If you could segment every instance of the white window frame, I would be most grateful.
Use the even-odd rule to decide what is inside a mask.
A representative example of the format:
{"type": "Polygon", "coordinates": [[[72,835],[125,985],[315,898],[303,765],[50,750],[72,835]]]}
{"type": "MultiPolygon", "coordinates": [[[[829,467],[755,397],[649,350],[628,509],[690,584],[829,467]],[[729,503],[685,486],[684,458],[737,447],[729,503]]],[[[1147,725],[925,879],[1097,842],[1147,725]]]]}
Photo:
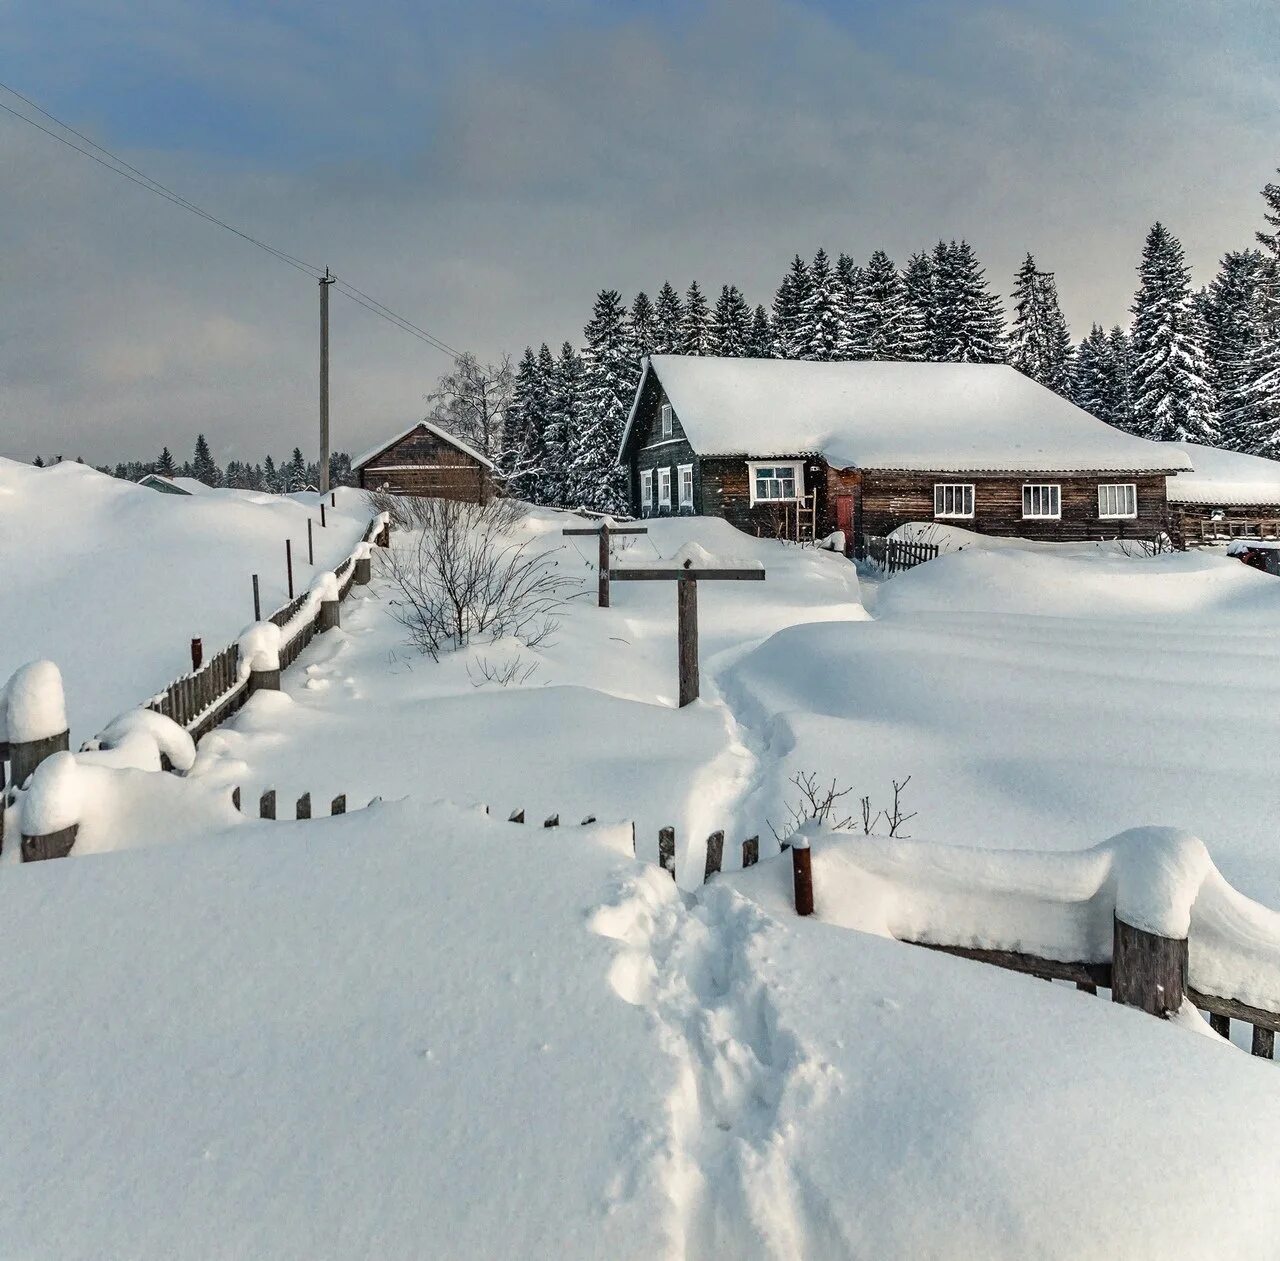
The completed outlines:
{"type": "MultiPolygon", "coordinates": [[[[804,461],[780,461],[761,460],[748,462],[748,475],[751,506],[762,503],[793,503],[804,498],[804,461]],[[795,492],[793,495],[761,496],[757,493],[757,473],[761,470],[785,470],[791,470],[795,492]]],[[[777,481],[781,480],[775,477],[769,480],[777,481]]]]}
{"type": "Polygon", "coordinates": [[[1098,484],[1098,515],[1101,520],[1134,519],[1138,516],[1136,483],[1098,484]],[[1120,510],[1116,510],[1116,503],[1126,505],[1120,510]]]}
{"type": "Polygon", "coordinates": [[[1023,483],[1022,488],[1022,520],[1061,520],[1061,485],[1054,483],[1023,483]],[[1048,510],[1044,510],[1047,498],[1048,510]],[[1030,506],[1033,511],[1027,511],[1030,506]],[[1040,501],[1037,506],[1036,499],[1040,501]]]}
{"type": "Polygon", "coordinates": [[[660,414],[661,434],[663,438],[670,438],[673,434],[673,414],[671,405],[668,403],[662,403],[660,409],[660,414]]]}
{"type": "Polygon", "coordinates": [[[934,517],[941,519],[973,519],[975,515],[975,483],[934,483],[934,517]],[[948,501],[952,507],[947,507],[948,501]]]}
{"type": "Polygon", "coordinates": [[[678,465],[677,472],[677,481],[679,501],[679,507],[693,507],[694,485],[692,464],[678,465]],[[688,493],[687,498],[685,493],[686,485],[686,474],[688,483],[688,493]]]}
{"type": "Polygon", "coordinates": [[[640,495],[642,515],[650,513],[653,507],[653,496],[654,482],[652,469],[645,469],[640,471],[640,495]]]}
{"type": "Polygon", "coordinates": [[[671,508],[671,477],[672,471],[670,466],[657,467],[657,508],[671,508]]]}

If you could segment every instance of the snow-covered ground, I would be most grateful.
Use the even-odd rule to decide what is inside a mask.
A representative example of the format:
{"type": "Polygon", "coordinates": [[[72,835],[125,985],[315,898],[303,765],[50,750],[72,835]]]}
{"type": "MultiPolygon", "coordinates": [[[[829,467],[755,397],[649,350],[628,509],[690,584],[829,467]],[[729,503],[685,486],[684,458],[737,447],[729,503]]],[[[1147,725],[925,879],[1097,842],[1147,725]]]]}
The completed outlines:
{"type": "MultiPolygon", "coordinates": [[[[1061,1258],[1268,1255],[1280,1221],[1271,1138],[1280,1119],[1276,1069],[1227,1045],[1083,994],[883,939],[866,920],[798,921],[786,908],[788,862],[770,860],[795,771],[812,770],[884,805],[890,780],[909,774],[910,835],[995,848],[1086,849],[1135,824],[1172,824],[1201,835],[1227,880],[1280,908],[1280,865],[1267,840],[1280,666],[1276,580],[1218,556],[1127,557],[1104,547],[966,549],[865,589],[840,556],[750,539],[713,520],[661,520],[624,546],[625,563],[671,558],[693,543],[721,563],[765,564],[766,583],[707,583],[701,590],[703,699],[676,710],[674,583],[615,583],[611,610],[594,608],[593,540],[562,540],[567,515],[533,511],[522,528],[585,585],[547,645],[480,644],[434,663],[406,648],[384,576],[343,604],[343,629],[317,637],[284,680],[204,741],[190,777],[102,769],[99,810],[82,823],[80,857],[0,871],[0,920],[7,928],[0,1079],[0,1250],[15,1256],[261,1257],[458,1256],[1061,1258]],[[233,784],[250,804],[270,785],[286,815],[304,790],[319,804],[346,791],[351,814],[301,823],[248,821],[229,805],[233,784]],[[724,827],[729,867],[742,837],[760,833],[765,862],[700,889],[701,837],[724,827]],[[630,857],[631,822],[644,858],[665,823],[679,831],[681,883],[630,857]],[[481,670],[519,655],[523,684],[485,683],[481,670]]],[[[814,870],[835,880],[836,848],[814,870]]]]}
{"type": "Polygon", "coordinates": [[[370,517],[362,493],[337,491],[338,508],[326,511],[327,528],[319,529],[319,495],[280,496],[206,488],[201,495],[175,496],[107,476],[72,461],[42,469],[0,458],[0,683],[25,662],[39,658],[55,659],[64,674],[73,742],[89,737],[125,707],[141,703],[190,668],[189,640],[201,636],[208,654],[223,647],[253,618],[251,574],[258,572],[264,616],[286,601],[285,540],[291,538],[296,590],[304,590],[316,570],[307,564],[306,520],[313,516],[316,568],[336,566],[360,538],[370,517]]]}

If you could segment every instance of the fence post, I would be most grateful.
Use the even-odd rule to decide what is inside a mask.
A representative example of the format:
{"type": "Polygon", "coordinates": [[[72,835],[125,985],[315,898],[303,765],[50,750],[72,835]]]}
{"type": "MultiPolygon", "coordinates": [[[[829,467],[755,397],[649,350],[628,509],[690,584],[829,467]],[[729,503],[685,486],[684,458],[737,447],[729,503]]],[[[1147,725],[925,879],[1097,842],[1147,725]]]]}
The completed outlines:
{"type": "Polygon", "coordinates": [[[78,833],[78,824],[73,824],[68,827],[54,832],[38,836],[22,835],[21,842],[21,858],[23,863],[59,858],[68,856],[72,849],[78,833]]]}
{"type": "Polygon", "coordinates": [[[1114,920],[1112,966],[1112,1000],[1163,1018],[1180,1010],[1186,989],[1188,969],[1188,942],[1186,938],[1165,938],[1130,925],[1116,916],[1114,920]]]}
{"type": "Polygon", "coordinates": [[[313,529],[313,524],[312,519],[308,516],[307,523],[308,561],[309,566],[314,566],[313,529]]]}
{"type": "Polygon", "coordinates": [[[713,874],[717,874],[721,871],[722,865],[724,838],[724,831],[718,831],[711,834],[707,839],[704,872],[704,884],[713,874]]]}
{"type": "Polygon", "coordinates": [[[660,829],[659,834],[659,865],[670,872],[675,879],[675,832],[674,827],[668,826],[660,829]]]}
{"type": "Polygon", "coordinates": [[[288,597],[291,601],[294,597],[293,571],[292,558],[291,539],[286,539],[286,558],[288,597]]]}
{"type": "Polygon", "coordinates": [[[203,651],[202,640],[197,637],[193,637],[190,644],[192,667],[193,671],[199,670],[203,662],[203,651]]]}
{"type": "Polygon", "coordinates": [[[354,568],[353,583],[360,585],[367,585],[371,578],[371,561],[369,557],[365,556],[354,561],[354,568]]]}
{"type": "Polygon", "coordinates": [[[333,799],[331,806],[331,815],[338,815],[346,813],[346,794],[340,794],[333,799]]]}
{"type": "Polygon", "coordinates": [[[684,707],[699,698],[699,688],[697,581],[693,577],[681,576],[677,581],[677,622],[679,685],[679,707],[684,707]]]}
{"type": "Polygon", "coordinates": [[[742,842],[742,864],[743,870],[757,864],[759,857],[759,837],[751,837],[742,842]]]}
{"type": "Polygon", "coordinates": [[[525,820],[525,813],[523,808],[517,810],[513,810],[509,816],[509,822],[524,824],[525,820]]]}
{"type": "Polygon", "coordinates": [[[795,906],[798,915],[805,917],[814,913],[814,898],[809,843],[807,838],[801,835],[795,835],[791,842],[795,906]]]}
{"type": "Polygon", "coordinates": [[[56,665],[48,661],[35,661],[15,671],[8,682],[7,724],[9,729],[8,757],[11,783],[19,790],[42,762],[55,753],[69,751],[69,738],[61,676],[56,665]],[[20,740],[12,738],[15,730],[22,732],[26,738],[20,740]]]}
{"type": "Polygon", "coordinates": [[[559,814],[553,814],[544,821],[544,828],[553,828],[559,826],[559,814]]]}
{"type": "Polygon", "coordinates": [[[260,799],[259,818],[275,820],[276,816],[276,792],[273,788],[263,792],[260,799]]]}
{"type": "Polygon", "coordinates": [[[321,528],[326,528],[326,506],[323,501],[319,504],[320,514],[320,520],[321,528]]]}
{"type": "Polygon", "coordinates": [[[311,797],[310,792],[305,793],[297,800],[295,814],[296,819],[309,819],[312,817],[311,810],[311,797]]]}
{"type": "Polygon", "coordinates": [[[259,577],[255,572],[252,576],[254,615],[254,621],[257,622],[261,621],[261,614],[259,584],[259,577]]]}
{"type": "Polygon", "coordinates": [[[325,600],[320,602],[316,627],[318,632],[323,632],[340,627],[340,602],[336,600],[325,600]]]}
{"type": "Polygon", "coordinates": [[[601,521],[599,532],[598,569],[598,608],[610,608],[610,548],[608,520],[601,521]]]}
{"type": "Polygon", "coordinates": [[[252,696],[258,692],[268,690],[281,691],[281,668],[272,669],[258,670],[250,669],[247,690],[247,696],[252,696]]]}

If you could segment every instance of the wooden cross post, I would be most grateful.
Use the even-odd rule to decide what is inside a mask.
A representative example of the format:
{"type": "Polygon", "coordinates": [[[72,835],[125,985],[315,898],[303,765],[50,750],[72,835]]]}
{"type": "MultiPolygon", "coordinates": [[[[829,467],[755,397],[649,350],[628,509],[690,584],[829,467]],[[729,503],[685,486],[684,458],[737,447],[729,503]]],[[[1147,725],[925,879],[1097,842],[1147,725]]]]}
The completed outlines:
{"type": "Polygon", "coordinates": [[[562,530],[563,536],[598,536],[599,542],[598,571],[598,608],[610,608],[610,537],[616,534],[647,534],[647,527],[634,525],[611,525],[606,518],[597,528],[567,528],[562,530]]]}
{"type": "Polygon", "coordinates": [[[700,690],[698,651],[697,585],[700,580],[735,580],[764,581],[766,576],[764,568],[693,568],[692,561],[686,560],[682,568],[653,568],[615,569],[611,575],[614,580],[675,580],[677,584],[677,624],[679,679],[679,706],[684,707],[698,698],[700,690]]]}

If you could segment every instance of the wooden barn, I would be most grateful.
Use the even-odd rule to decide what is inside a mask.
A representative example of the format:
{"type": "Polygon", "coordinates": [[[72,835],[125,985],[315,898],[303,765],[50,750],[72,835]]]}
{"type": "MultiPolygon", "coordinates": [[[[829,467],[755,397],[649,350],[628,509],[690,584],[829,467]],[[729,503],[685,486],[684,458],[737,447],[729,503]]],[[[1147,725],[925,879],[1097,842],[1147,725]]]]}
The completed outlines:
{"type": "Polygon", "coordinates": [[[853,361],[833,362],[656,355],[646,360],[620,449],[620,461],[629,471],[632,511],[639,517],[688,514],[721,516],[748,533],[810,540],[842,529],[851,550],[906,523],[937,521],[984,533],[1053,541],[1152,536],[1172,526],[1165,479],[1192,467],[1184,449],[1123,434],[1007,366],[853,361]]]}
{"type": "Polygon", "coordinates": [[[416,422],[397,435],[381,443],[354,461],[352,466],[359,488],[401,495],[483,502],[494,494],[494,464],[466,443],[426,419],[416,422]]]}
{"type": "Polygon", "coordinates": [[[1170,505],[1187,544],[1210,544],[1236,538],[1280,538],[1280,461],[1188,443],[1178,444],[1190,459],[1194,470],[1169,480],[1168,493],[1170,505]]]}

